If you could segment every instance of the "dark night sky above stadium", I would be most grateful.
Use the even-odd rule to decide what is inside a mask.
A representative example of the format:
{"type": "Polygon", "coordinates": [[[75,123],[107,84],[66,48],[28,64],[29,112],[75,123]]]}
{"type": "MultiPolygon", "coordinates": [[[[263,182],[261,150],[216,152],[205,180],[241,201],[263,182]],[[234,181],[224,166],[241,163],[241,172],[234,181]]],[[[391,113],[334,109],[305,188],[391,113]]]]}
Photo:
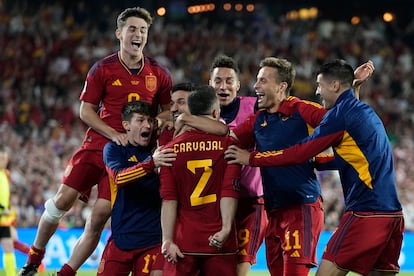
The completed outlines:
{"type": "MultiPolygon", "coordinates": [[[[376,17],[380,18],[384,12],[389,11],[396,15],[400,24],[406,24],[414,18],[414,0],[329,0],[246,0],[222,0],[218,1],[198,0],[171,0],[167,1],[155,0],[142,1],[143,3],[151,5],[160,5],[171,6],[175,4],[184,5],[190,5],[210,3],[212,2],[217,5],[220,5],[228,2],[233,4],[240,3],[246,4],[251,3],[257,3],[264,4],[269,11],[283,14],[287,11],[304,7],[316,6],[320,11],[320,17],[335,20],[344,20],[348,21],[353,15],[357,15],[361,17],[368,17],[372,18],[376,17]]],[[[117,0],[120,2],[130,2],[135,4],[133,5],[139,4],[139,2],[126,0],[117,0]]]]}

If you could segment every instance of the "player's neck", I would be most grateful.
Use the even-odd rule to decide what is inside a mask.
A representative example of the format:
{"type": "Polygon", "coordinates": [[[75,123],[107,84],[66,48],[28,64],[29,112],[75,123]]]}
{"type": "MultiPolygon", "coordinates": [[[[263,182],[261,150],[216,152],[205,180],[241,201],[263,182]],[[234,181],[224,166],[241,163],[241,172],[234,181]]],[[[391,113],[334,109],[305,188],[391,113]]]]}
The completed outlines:
{"type": "Polygon", "coordinates": [[[133,56],[126,53],[121,52],[120,55],[121,59],[126,66],[130,69],[140,69],[142,65],[143,56],[142,52],[141,55],[133,56]]]}

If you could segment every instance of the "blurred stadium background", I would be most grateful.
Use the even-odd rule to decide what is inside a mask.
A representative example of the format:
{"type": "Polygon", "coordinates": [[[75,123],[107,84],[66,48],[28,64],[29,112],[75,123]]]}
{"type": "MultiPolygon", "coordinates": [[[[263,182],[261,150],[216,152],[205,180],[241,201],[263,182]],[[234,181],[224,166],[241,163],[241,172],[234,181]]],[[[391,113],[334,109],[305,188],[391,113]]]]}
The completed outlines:
{"type": "MultiPolygon", "coordinates": [[[[414,93],[413,62],[414,36],[414,0],[347,1],[305,0],[269,1],[204,1],[182,0],[160,1],[156,0],[138,1],[120,0],[116,1],[36,0],[0,0],[0,143],[6,144],[13,152],[9,168],[13,179],[12,202],[18,213],[17,224],[21,238],[30,244],[33,239],[30,233],[36,225],[43,210],[43,203],[56,192],[67,161],[83,139],[85,126],[78,118],[79,96],[87,70],[98,59],[118,49],[118,43],[114,35],[116,15],[127,7],[139,5],[148,9],[154,17],[145,53],[156,58],[171,70],[175,82],[188,81],[207,84],[209,66],[214,56],[223,53],[237,58],[241,69],[242,88],[240,94],[255,95],[252,89],[259,61],[265,56],[277,56],[287,58],[296,65],[297,75],[293,94],[314,101],[314,71],[324,61],[342,57],[355,67],[369,59],[374,61],[376,68],[375,75],[363,86],[361,99],[373,106],[385,124],[395,155],[398,189],[405,213],[407,237],[414,231],[414,93]]],[[[336,173],[324,172],[319,174],[325,201],[325,228],[328,232],[334,229],[343,210],[343,200],[339,181],[336,173]]],[[[71,233],[72,229],[83,227],[93,201],[88,204],[77,203],[62,221],[60,228],[63,233],[71,233]]],[[[71,247],[65,241],[63,254],[67,255],[71,247]]],[[[54,252],[57,247],[47,250],[54,252]]]]}

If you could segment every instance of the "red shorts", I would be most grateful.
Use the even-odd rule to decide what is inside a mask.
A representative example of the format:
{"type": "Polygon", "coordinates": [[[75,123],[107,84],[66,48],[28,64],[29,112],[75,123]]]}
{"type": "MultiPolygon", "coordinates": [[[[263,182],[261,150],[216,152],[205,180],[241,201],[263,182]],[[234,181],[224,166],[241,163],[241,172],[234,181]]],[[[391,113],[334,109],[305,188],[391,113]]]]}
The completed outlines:
{"type": "Polygon", "coordinates": [[[398,259],[400,254],[403,239],[404,223],[402,212],[386,213],[360,212],[353,212],[349,211],[344,214],[337,229],[329,241],[322,258],[335,263],[341,269],[355,272],[366,276],[371,270],[394,272],[399,272],[398,259]]]}
{"type": "Polygon", "coordinates": [[[87,202],[90,196],[91,190],[94,185],[98,184],[98,198],[101,198],[111,200],[110,187],[109,181],[103,160],[103,154],[102,150],[92,150],[81,147],[74,154],[70,160],[62,180],[62,183],[78,191],[81,195],[80,199],[87,202]]]}
{"type": "Polygon", "coordinates": [[[324,220],[324,216],[322,202],[320,198],[315,202],[310,204],[306,204],[291,206],[287,208],[273,209],[268,211],[269,224],[267,228],[265,240],[266,246],[266,256],[268,268],[272,275],[283,275],[284,266],[288,264],[302,264],[308,267],[315,267],[317,264],[316,253],[316,249],[320,234],[323,228],[324,220]]]}
{"type": "Polygon", "coordinates": [[[115,275],[119,276],[123,275],[127,276],[131,271],[134,276],[146,276],[150,275],[151,271],[158,270],[163,270],[164,262],[164,258],[161,253],[161,244],[144,248],[129,250],[121,250],[115,245],[114,240],[110,240],[106,245],[99,265],[97,275],[104,276],[110,276],[115,275]]]}
{"type": "Polygon", "coordinates": [[[179,258],[178,262],[175,265],[169,262],[165,262],[164,270],[162,275],[175,276],[189,276],[210,275],[214,275],[237,276],[237,255],[233,254],[231,255],[187,255],[183,258],[179,258]]]}
{"type": "Polygon", "coordinates": [[[256,264],[256,255],[264,239],[266,227],[268,222],[263,203],[263,199],[239,199],[236,217],[236,227],[238,235],[239,252],[238,255],[238,262],[250,262],[250,264],[256,264]]]}

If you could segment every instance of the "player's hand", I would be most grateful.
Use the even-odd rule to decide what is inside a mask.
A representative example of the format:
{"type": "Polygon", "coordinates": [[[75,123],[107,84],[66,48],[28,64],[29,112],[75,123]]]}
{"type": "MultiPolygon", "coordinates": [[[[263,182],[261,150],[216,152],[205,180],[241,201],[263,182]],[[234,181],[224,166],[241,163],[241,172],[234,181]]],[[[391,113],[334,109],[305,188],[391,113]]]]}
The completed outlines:
{"type": "Polygon", "coordinates": [[[235,164],[248,165],[249,163],[250,156],[250,152],[246,150],[240,148],[234,145],[231,145],[224,153],[228,163],[231,164],[235,164]]]}
{"type": "Polygon", "coordinates": [[[228,239],[229,233],[225,231],[222,230],[209,237],[209,246],[215,247],[218,248],[222,248],[225,241],[228,239]]]}
{"type": "Polygon", "coordinates": [[[174,152],[172,148],[160,149],[162,148],[157,148],[154,152],[152,156],[154,163],[155,167],[168,166],[172,166],[172,162],[175,161],[177,154],[175,153],[174,152]]]}
{"type": "Polygon", "coordinates": [[[128,144],[128,140],[127,135],[126,133],[119,133],[119,131],[116,135],[112,136],[111,140],[117,144],[117,145],[121,145],[126,146],[128,144]]]}
{"type": "Polygon", "coordinates": [[[185,119],[184,121],[183,117],[188,116],[184,113],[181,113],[176,119],[174,123],[175,132],[174,133],[174,137],[181,133],[185,125],[185,119]]]}
{"type": "Polygon", "coordinates": [[[370,78],[373,73],[375,69],[373,62],[370,60],[356,68],[354,72],[354,76],[355,76],[353,85],[354,87],[359,86],[364,82],[370,78]]]}
{"type": "Polygon", "coordinates": [[[165,241],[164,241],[161,248],[161,252],[166,260],[174,264],[178,262],[178,258],[184,258],[184,256],[177,245],[171,241],[167,240],[165,241]]]}

